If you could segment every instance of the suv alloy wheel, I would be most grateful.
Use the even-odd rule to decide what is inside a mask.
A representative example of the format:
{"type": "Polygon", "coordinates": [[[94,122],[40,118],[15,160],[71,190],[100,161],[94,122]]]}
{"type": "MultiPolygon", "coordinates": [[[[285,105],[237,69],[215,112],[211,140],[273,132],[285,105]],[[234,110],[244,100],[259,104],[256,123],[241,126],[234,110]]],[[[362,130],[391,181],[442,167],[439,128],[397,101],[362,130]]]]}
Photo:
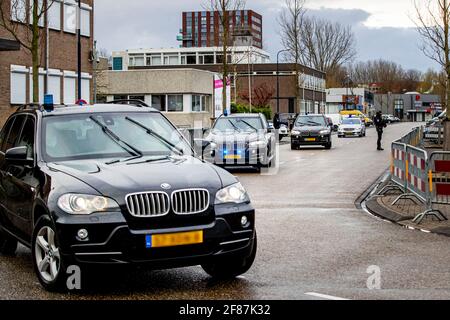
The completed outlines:
{"type": "Polygon", "coordinates": [[[53,224],[48,216],[42,216],[39,220],[34,229],[32,239],[32,253],[33,267],[40,282],[45,289],[51,292],[59,292],[64,290],[67,277],[65,273],[66,267],[59,249],[58,238],[53,224]]]}

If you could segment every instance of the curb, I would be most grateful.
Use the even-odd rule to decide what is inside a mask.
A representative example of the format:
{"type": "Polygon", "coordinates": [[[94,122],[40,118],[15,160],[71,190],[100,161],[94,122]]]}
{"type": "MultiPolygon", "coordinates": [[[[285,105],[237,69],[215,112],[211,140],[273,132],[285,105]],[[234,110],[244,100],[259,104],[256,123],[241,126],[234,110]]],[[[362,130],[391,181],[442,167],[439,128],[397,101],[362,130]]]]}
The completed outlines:
{"type": "Polygon", "coordinates": [[[367,209],[373,214],[396,223],[413,219],[416,217],[414,216],[404,216],[396,212],[389,210],[382,205],[377,201],[377,198],[369,198],[365,203],[367,209]]]}
{"type": "Polygon", "coordinates": [[[379,178],[365,191],[361,195],[355,202],[356,208],[360,209],[366,212],[366,213],[383,221],[393,223],[409,230],[413,230],[428,233],[432,233],[445,236],[450,237],[450,227],[438,227],[430,229],[429,230],[416,225],[409,222],[415,217],[406,217],[388,209],[378,203],[377,198],[371,198],[381,186],[382,187],[388,183],[389,171],[387,171],[379,178]]]}
{"type": "Polygon", "coordinates": [[[371,184],[356,200],[355,203],[354,203],[357,209],[364,209],[363,204],[371,195],[375,193],[375,192],[380,186],[384,186],[388,181],[387,179],[389,175],[389,169],[387,169],[384,173],[371,184]]]}

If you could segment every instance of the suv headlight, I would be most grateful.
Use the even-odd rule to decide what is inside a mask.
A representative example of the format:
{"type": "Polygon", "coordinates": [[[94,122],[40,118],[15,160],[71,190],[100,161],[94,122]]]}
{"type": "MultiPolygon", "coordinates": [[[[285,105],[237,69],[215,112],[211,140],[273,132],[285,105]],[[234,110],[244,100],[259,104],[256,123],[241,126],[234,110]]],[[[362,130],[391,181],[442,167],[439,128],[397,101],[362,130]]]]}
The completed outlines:
{"type": "Polygon", "coordinates": [[[292,130],[291,133],[291,135],[300,135],[301,134],[300,131],[294,130],[292,130]]]}
{"type": "Polygon", "coordinates": [[[268,144],[264,141],[253,141],[255,142],[250,142],[249,146],[251,147],[249,148],[259,148],[264,147],[268,144]]]}
{"type": "Polygon", "coordinates": [[[66,194],[61,196],[58,200],[58,207],[62,210],[70,214],[77,215],[89,215],[96,212],[100,212],[113,210],[117,211],[121,209],[115,200],[101,196],[88,195],[78,194],[66,194]]]}
{"type": "Polygon", "coordinates": [[[244,203],[249,201],[249,198],[247,193],[245,189],[240,182],[238,183],[237,183],[222,189],[218,191],[216,195],[215,204],[232,203],[244,203]]]}
{"type": "Polygon", "coordinates": [[[320,130],[320,135],[326,135],[330,134],[330,131],[328,130],[322,130],[321,132],[320,130]]]}

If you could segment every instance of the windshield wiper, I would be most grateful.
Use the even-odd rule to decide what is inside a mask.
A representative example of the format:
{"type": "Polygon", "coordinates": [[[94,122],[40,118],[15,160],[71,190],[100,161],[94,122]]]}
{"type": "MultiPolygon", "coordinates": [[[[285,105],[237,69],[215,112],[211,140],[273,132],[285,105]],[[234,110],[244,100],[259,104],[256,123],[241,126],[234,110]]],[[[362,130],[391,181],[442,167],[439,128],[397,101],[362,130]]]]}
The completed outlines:
{"type": "Polygon", "coordinates": [[[240,132],[241,131],[240,128],[238,128],[229,118],[228,120],[231,125],[232,125],[235,130],[236,131],[240,132]]]}
{"type": "Polygon", "coordinates": [[[168,156],[164,156],[164,157],[153,158],[137,162],[127,163],[127,165],[143,164],[146,163],[156,162],[165,160],[169,160],[172,159],[168,156]]]}
{"type": "Polygon", "coordinates": [[[89,118],[100,127],[102,128],[103,132],[121,147],[129,153],[136,157],[142,157],[143,153],[139,150],[124,141],[112,131],[105,125],[104,125],[98,120],[95,117],[91,116],[89,118]],[[122,146],[125,145],[126,147],[122,146]]]}
{"type": "Polygon", "coordinates": [[[313,126],[321,126],[321,124],[316,122],[310,121],[307,122],[307,123],[313,126]]]}
{"type": "Polygon", "coordinates": [[[131,161],[133,160],[142,158],[142,156],[140,155],[136,156],[130,157],[129,158],[121,159],[112,160],[110,161],[105,163],[106,165],[110,165],[118,163],[126,162],[131,161]]]}
{"type": "Polygon", "coordinates": [[[241,122],[242,122],[247,125],[247,126],[251,128],[255,131],[259,131],[257,129],[246,121],[245,120],[241,120],[241,122]]]}
{"type": "Polygon", "coordinates": [[[128,117],[124,118],[130,122],[134,124],[142,129],[146,131],[147,134],[151,135],[161,141],[172,149],[172,151],[176,151],[179,155],[183,155],[184,151],[168,140],[144,125],[137,121],[128,117]]]}

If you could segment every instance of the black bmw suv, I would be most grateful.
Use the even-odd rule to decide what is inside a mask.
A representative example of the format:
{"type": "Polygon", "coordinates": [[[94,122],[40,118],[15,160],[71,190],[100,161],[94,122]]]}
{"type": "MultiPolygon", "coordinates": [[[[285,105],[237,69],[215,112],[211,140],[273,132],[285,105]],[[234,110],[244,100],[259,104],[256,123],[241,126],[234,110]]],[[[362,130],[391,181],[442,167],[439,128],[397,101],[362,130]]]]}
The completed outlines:
{"type": "Polygon", "coordinates": [[[34,269],[41,284],[49,291],[64,290],[68,266],[75,265],[82,268],[91,265],[148,263],[148,267],[154,269],[201,265],[210,276],[217,278],[231,278],[246,272],[254,262],[256,251],[255,211],[244,188],[235,177],[222,169],[198,159],[194,151],[177,129],[156,109],[131,103],[126,105],[118,103],[88,106],[61,106],[50,108],[39,106],[24,106],[8,119],[0,136],[0,253],[14,255],[19,242],[31,249],[34,269]]]}

